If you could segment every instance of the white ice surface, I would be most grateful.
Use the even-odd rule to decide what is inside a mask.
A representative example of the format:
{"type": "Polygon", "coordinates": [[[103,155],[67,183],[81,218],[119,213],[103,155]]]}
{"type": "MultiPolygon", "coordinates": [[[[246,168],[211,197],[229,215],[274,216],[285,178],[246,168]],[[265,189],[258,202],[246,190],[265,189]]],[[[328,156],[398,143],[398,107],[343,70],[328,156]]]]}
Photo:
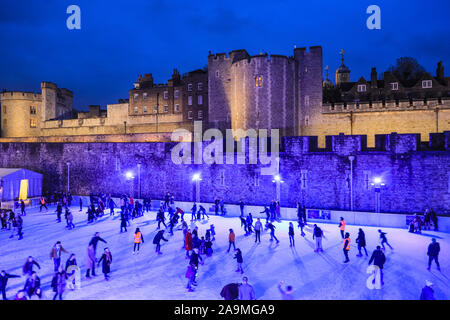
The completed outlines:
{"type": "MultiPolygon", "coordinates": [[[[120,233],[120,220],[118,212],[113,219],[107,214],[94,224],[88,224],[85,210],[79,213],[77,207],[72,207],[76,228],[72,230],[65,229],[65,221],[57,223],[53,205],[48,212],[39,213],[37,208],[29,209],[24,219],[23,240],[9,239],[10,231],[0,231],[0,268],[14,274],[22,274],[22,266],[30,254],[40,263],[42,269],[37,271],[47,298],[53,297],[50,286],[53,273],[53,263],[49,257],[50,249],[58,239],[68,251],[76,254],[78,264],[81,268],[82,279],[81,290],[65,290],[64,299],[221,299],[220,292],[223,286],[229,283],[241,281],[242,276],[235,272],[236,262],[232,252],[227,253],[229,228],[233,228],[236,234],[236,243],[243,253],[243,268],[255,290],[258,299],[281,299],[277,286],[281,279],[294,287],[296,299],[418,299],[426,280],[433,281],[436,299],[447,299],[450,295],[450,234],[426,231],[421,235],[408,233],[406,229],[383,228],[394,251],[387,248],[384,275],[385,286],[380,290],[369,290],[366,286],[368,257],[356,257],[357,251],[355,240],[359,226],[348,225],[347,230],[351,235],[352,242],[349,264],[343,264],[342,240],[336,224],[320,224],[327,238],[323,240],[324,253],[314,253],[311,226],[306,229],[306,237],[302,238],[295,224],[296,249],[289,248],[288,221],[276,224],[276,235],[281,242],[278,246],[269,241],[270,235],[263,232],[261,244],[255,245],[253,236],[246,237],[238,219],[213,216],[207,222],[198,222],[199,236],[203,235],[211,223],[215,225],[217,234],[212,257],[204,257],[205,264],[199,266],[198,286],[195,292],[187,293],[185,273],[188,262],[185,258],[182,231],[176,231],[173,237],[166,233],[170,242],[162,242],[162,255],[155,254],[155,247],[152,242],[156,227],[155,211],[132,221],[127,233],[120,233]],[[98,276],[90,280],[85,279],[85,255],[88,242],[96,230],[108,243],[98,243],[97,254],[98,259],[105,246],[110,248],[113,258],[110,282],[104,281],[100,266],[97,272],[98,276]],[[442,272],[438,272],[435,265],[427,272],[427,247],[432,237],[436,237],[441,246],[440,261],[442,272]],[[133,235],[136,226],[142,230],[145,242],[138,255],[132,255],[133,235]]],[[[379,241],[377,227],[363,227],[366,234],[369,256],[379,241]]],[[[10,300],[18,290],[23,288],[26,278],[9,279],[7,295],[10,300]]],[[[69,254],[63,254],[62,264],[66,262],[69,254]]],[[[187,213],[184,218],[191,219],[187,213]]]]}

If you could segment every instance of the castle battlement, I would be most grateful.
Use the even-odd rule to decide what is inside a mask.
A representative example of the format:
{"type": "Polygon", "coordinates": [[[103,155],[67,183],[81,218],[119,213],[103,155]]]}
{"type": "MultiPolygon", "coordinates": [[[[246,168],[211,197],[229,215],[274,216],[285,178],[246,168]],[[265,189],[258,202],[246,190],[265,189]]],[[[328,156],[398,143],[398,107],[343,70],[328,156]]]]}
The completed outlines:
{"type": "Polygon", "coordinates": [[[406,134],[399,134],[394,132],[389,134],[379,134],[375,135],[375,148],[367,148],[367,135],[346,135],[342,134],[329,136],[326,136],[326,144],[325,148],[318,148],[318,136],[283,137],[281,144],[282,151],[288,154],[294,154],[313,152],[332,152],[343,156],[352,155],[361,152],[377,152],[381,151],[390,152],[394,154],[403,154],[416,151],[450,151],[450,131],[446,131],[439,133],[433,133],[429,134],[429,141],[425,142],[421,141],[421,135],[416,133],[406,134]]]}
{"type": "Polygon", "coordinates": [[[401,100],[391,100],[383,102],[382,101],[353,103],[335,103],[323,104],[322,109],[322,113],[346,113],[351,111],[354,112],[367,112],[394,111],[417,110],[422,110],[433,109],[437,107],[442,108],[450,108],[450,98],[446,97],[441,98],[423,99],[401,100]]]}
{"type": "Polygon", "coordinates": [[[41,101],[41,94],[39,93],[28,92],[14,91],[6,91],[1,93],[0,94],[0,100],[4,101],[7,100],[24,100],[41,101]]]}

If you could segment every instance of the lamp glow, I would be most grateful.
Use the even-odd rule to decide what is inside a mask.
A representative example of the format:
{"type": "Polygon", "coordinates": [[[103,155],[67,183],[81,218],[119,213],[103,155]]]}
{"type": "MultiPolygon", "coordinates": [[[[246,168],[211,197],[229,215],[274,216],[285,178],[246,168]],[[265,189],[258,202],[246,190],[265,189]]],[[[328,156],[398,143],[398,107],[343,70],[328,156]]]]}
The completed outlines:
{"type": "Polygon", "coordinates": [[[131,171],[127,171],[125,175],[127,179],[131,179],[134,178],[133,173],[131,171]]]}
{"type": "Polygon", "coordinates": [[[193,175],[192,180],[193,181],[200,181],[201,179],[200,175],[201,174],[197,173],[193,175]]]}

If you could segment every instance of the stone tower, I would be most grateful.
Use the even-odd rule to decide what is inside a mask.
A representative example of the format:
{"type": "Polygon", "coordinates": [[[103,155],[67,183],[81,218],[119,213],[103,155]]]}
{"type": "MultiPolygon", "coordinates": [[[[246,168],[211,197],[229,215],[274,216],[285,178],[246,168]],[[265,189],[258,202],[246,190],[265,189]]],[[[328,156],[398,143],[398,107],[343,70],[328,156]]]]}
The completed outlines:
{"type": "Polygon", "coordinates": [[[344,63],[344,57],[345,51],[342,49],[340,53],[341,55],[341,63],[340,67],[336,70],[336,75],[335,73],[336,79],[336,86],[338,86],[342,83],[345,83],[350,82],[350,70],[344,63]]]}

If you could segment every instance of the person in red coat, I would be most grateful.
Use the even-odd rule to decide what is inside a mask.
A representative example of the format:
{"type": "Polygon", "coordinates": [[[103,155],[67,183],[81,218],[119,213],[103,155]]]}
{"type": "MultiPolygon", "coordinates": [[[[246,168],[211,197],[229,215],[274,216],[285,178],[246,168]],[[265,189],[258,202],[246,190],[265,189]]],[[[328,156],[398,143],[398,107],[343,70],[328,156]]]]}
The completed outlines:
{"type": "Polygon", "coordinates": [[[191,231],[189,228],[185,236],[185,242],[186,258],[187,260],[190,256],[189,253],[192,249],[192,236],[191,231]]]}

